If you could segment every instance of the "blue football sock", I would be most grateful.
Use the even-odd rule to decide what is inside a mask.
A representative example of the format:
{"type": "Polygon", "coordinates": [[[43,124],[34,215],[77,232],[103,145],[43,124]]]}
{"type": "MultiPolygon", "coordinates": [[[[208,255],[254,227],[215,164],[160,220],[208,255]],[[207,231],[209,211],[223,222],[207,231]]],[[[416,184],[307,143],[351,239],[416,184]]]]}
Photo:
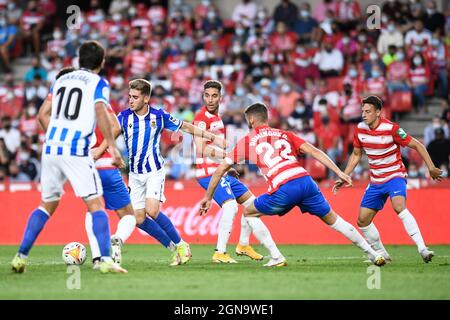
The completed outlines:
{"type": "Polygon", "coordinates": [[[170,239],[164,230],[153,220],[147,217],[146,218],[142,224],[138,225],[138,229],[139,228],[144,231],[151,236],[158,240],[161,244],[167,248],[169,248],[171,241],[170,239]]]}
{"type": "Polygon", "coordinates": [[[36,239],[45,225],[49,218],[49,216],[46,212],[39,208],[36,208],[31,214],[28,220],[28,224],[25,230],[24,236],[19,249],[19,253],[23,255],[27,256],[36,239]]]}
{"type": "Polygon", "coordinates": [[[181,238],[178,232],[171,221],[164,213],[160,212],[159,212],[158,216],[155,220],[158,225],[164,230],[169,237],[175,244],[179,244],[181,242],[181,238]]]}
{"type": "Polygon", "coordinates": [[[109,222],[107,214],[104,211],[100,210],[91,213],[92,217],[92,228],[95,236],[97,240],[100,251],[102,257],[110,257],[110,233],[109,222]]]}

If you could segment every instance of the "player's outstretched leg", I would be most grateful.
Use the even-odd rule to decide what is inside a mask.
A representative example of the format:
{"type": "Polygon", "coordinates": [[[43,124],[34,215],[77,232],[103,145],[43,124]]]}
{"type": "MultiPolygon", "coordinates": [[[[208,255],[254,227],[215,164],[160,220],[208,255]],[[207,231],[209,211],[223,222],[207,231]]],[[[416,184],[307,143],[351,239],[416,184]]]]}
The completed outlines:
{"type": "Polygon", "coordinates": [[[144,210],[143,215],[143,221],[139,214],[139,210],[135,212],[137,213],[137,218],[138,228],[142,230],[160,242],[161,244],[172,252],[172,261],[171,266],[179,265],[181,263],[177,249],[177,248],[163,229],[152,219],[146,216],[144,210]]]}
{"type": "Polygon", "coordinates": [[[357,232],[356,228],[349,223],[343,219],[332,210],[330,212],[321,218],[321,219],[333,229],[341,233],[348,239],[357,246],[364,252],[368,255],[369,259],[377,266],[383,266],[386,262],[383,256],[374,251],[363,237],[357,232]]]}
{"type": "Polygon", "coordinates": [[[36,209],[32,212],[29,218],[24,234],[23,239],[20,245],[18,252],[13,259],[11,263],[11,267],[13,272],[19,273],[23,273],[25,270],[27,260],[29,252],[38,236],[42,230],[49,218],[56,208],[58,204],[58,200],[57,202],[51,203],[47,206],[51,208],[50,212],[44,208],[43,203],[36,209]]]}
{"type": "MultiPolygon", "coordinates": [[[[252,229],[247,220],[243,214],[241,217],[241,230],[239,242],[236,247],[235,251],[237,255],[245,255],[253,260],[260,261],[264,258],[264,256],[256,252],[253,248],[249,243],[249,239],[252,232],[252,229]]],[[[252,204],[255,198],[254,195],[251,194],[249,198],[241,203],[245,208],[246,208],[252,204]]],[[[243,197],[247,197],[247,194],[244,194],[243,197]]]]}

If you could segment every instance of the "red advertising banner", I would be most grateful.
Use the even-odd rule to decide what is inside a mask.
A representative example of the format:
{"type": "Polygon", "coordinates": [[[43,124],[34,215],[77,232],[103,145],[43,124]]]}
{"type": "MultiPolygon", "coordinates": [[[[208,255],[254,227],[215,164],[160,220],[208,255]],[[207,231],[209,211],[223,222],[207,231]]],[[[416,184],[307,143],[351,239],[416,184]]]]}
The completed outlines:
{"type": "MultiPolygon", "coordinates": [[[[166,201],[161,210],[170,217],[184,239],[190,243],[212,244],[216,242],[219,221],[221,210],[215,203],[207,216],[201,217],[197,214],[200,199],[204,196],[204,192],[199,186],[186,186],[181,190],[174,189],[171,183],[166,188],[166,201]]],[[[427,244],[450,244],[450,188],[441,188],[408,190],[408,208],[416,218],[427,244]]],[[[283,217],[276,216],[263,218],[276,242],[282,244],[346,244],[348,241],[317,218],[308,214],[301,214],[300,209],[296,208],[283,217]]],[[[37,240],[37,244],[63,244],[73,241],[88,243],[84,227],[85,207],[81,199],[76,198],[69,190],[63,197],[59,207],[37,240]]],[[[29,215],[39,204],[40,194],[36,189],[27,191],[0,191],[0,244],[19,244],[29,215]]],[[[412,244],[411,240],[404,229],[402,223],[388,203],[374,220],[385,244],[412,244]]],[[[337,196],[332,195],[330,188],[322,190],[335,211],[352,224],[356,226],[359,204],[365,188],[356,188],[342,189],[337,196]]],[[[128,243],[155,243],[157,242],[136,228],[128,243]]],[[[241,209],[235,220],[230,243],[236,243],[239,237],[241,209]]],[[[110,212],[111,231],[114,232],[118,221],[115,212],[110,212]]],[[[266,188],[256,187],[251,190],[257,195],[264,193],[266,188]]]]}

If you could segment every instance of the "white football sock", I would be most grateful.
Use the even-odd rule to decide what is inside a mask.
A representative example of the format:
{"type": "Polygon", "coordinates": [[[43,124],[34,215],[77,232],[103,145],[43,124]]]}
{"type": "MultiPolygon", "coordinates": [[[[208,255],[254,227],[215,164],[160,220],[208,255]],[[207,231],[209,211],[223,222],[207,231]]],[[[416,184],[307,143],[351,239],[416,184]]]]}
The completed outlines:
{"type": "Polygon", "coordinates": [[[238,206],[236,201],[232,200],[225,203],[222,207],[223,211],[222,210],[222,215],[219,222],[218,231],[218,235],[217,246],[216,248],[218,252],[225,253],[227,245],[231,232],[233,224],[234,219],[238,210],[238,206]]]}
{"type": "MultiPolygon", "coordinates": [[[[242,213],[241,220],[241,231],[240,235],[239,244],[245,246],[249,245],[249,241],[250,237],[252,231],[250,226],[245,218],[245,217],[242,213]]],[[[254,201],[256,197],[252,195],[244,202],[242,204],[245,208],[249,207],[254,201]]]]}
{"type": "Polygon", "coordinates": [[[412,214],[410,213],[408,209],[404,209],[403,211],[398,214],[398,216],[402,221],[405,229],[412,239],[416,244],[418,248],[419,253],[420,252],[425,249],[426,249],[426,246],[422,237],[420,230],[416,221],[412,214]]]}
{"type": "Polygon", "coordinates": [[[381,241],[379,232],[374,224],[375,223],[370,223],[368,226],[359,228],[362,233],[370,246],[377,252],[380,253],[387,252],[381,241]]]}
{"type": "Polygon", "coordinates": [[[134,215],[124,215],[119,221],[115,235],[119,237],[122,241],[122,243],[125,243],[132,233],[133,232],[136,225],[136,219],[134,215]]]}
{"type": "Polygon", "coordinates": [[[245,217],[242,213],[241,220],[241,229],[239,243],[240,245],[245,246],[249,245],[249,240],[252,230],[250,226],[245,218],[245,217]]]}
{"type": "Polygon", "coordinates": [[[93,231],[93,227],[92,216],[90,212],[86,212],[85,223],[85,227],[89,241],[92,257],[92,259],[99,258],[101,257],[100,249],[97,240],[93,231]]]}
{"type": "Polygon", "coordinates": [[[254,217],[245,217],[252,230],[254,235],[262,245],[264,245],[270,254],[271,258],[276,259],[283,255],[280,252],[272,238],[270,232],[266,226],[260,218],[254,217]]]}
{"type": "Polygon", "coordinates": [[[346,221],[339,216],[337,218],[334,224],[329,226],[333,229],[341,233],[354,244],[367,254],[369,254],[376,258],[377,253],[373,250],[365,239],[357,232],[356,228],[346,221]]]}

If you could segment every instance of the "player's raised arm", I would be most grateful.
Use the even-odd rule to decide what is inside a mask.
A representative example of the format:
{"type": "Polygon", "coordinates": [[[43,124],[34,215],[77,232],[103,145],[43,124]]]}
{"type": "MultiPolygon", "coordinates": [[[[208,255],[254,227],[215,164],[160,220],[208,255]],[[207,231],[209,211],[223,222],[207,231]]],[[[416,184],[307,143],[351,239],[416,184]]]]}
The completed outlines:
{"type": "Polygon", "coordinates": [[[189,123],[185,122],[183,122],[182,126],[179,128],[183,131],[192,135],[196,137],[199,137],[207,140],[224,149],[228,147],[228,144],[226,140],[213,134],[202,129],[189,123]]]}
{"type": "Polygon", "coordinates": [[[113,157],[113,161],[112,164],[120,168],[124,166],[124,162],[115,146],[115,139],[114,139],[111,127],[111,122],[106,108],[106,104],[103,102],[95,102],[95,108],[97,123],[101,131],[108,146],[110,152],[113,157]]]}
{"type": "Polygon", "coordinates": [[[200,205],[199,214],[201,215],[206,214],[209,209],[210,208],[212,199],[216,189],[221,179],[225,174],[232,166],[231,161],[228,160],[230,159],[226,159],[222,161],[222,162],[216,170],[211,179],[207,189],[205,197],[201,200],[200,205]]]}
{"type": "Polygon", "coordinates": [[[441,170],[435,166],[428,152],[425,147],[421,142],[414,138],[412,138],[410,142],[407,145],[408,147],[417,151],[420,155],[426,164],[428,168],[430,175],[433,180],[436,180],[441,181],[442,179],[442,170],[441,170]]]}
{"type": "Polygon", "coordinates": [[[197,152],[201,153],[202,158],[203,157],[208,157],[216,160],[220,160],[224,158],[226,154],[226,152],[222,149],[215,147],[212,146],[208,144],[207,143],[208,140],[197,136],[194,136],[194,142],[196,146],[197,150],[197,152]]]}
{"type": "Polygon", "coordinates": [[[334,172],[335,172],[338,177],[343,180],[347,183],[347,186],[352,186],[352,180],[350,176],[341,171],[333,161],[321,150],[315,147],[309,143],[307,142],[306,142],[301,145],[300,149],[302,152],[310,155],[326,166],[328,168],[334,172]]]}

